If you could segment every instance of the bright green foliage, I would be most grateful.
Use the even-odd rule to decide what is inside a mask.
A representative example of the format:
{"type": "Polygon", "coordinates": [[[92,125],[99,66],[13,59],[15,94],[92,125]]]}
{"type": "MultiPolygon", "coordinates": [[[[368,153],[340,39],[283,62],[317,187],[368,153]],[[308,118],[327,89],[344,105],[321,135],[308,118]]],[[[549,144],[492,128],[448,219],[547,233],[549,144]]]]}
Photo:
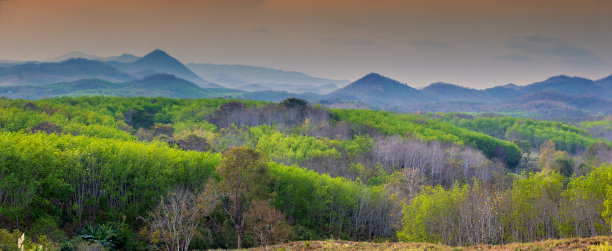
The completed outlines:
{"type": "Polygon", "coordinates": [[[568,183],[567,188],[563,193],[563,195],[567,201],[563,206],[563,215],[565,220],[563,226],[563,236],[579,236],[583,237],[587,236],[604,235],[610,234],[612,196],[611,192],[612,186],[612,165],[604,165],[593,169],[588,175],[573,179],[568,183]]]}
{"type": "Polygon", "coordinates": [[[274,160],[286,160],[292,163],[297,163],[316,158],[326,158],[330,157],[335,158],[340,158],[341,154],[335,148],[340,146],[340,142],[336,140],[332,140],[325,138],[318,139],[314,137],[299,135],[290,135],[286,136],[278,131],[273,130],[270,126],[262,125],[263,126],[253,127],[250,129],[251,133],[257,141],[257,149],[267,154],[274,160]]]}
{"type": "Polygon", "coordinates": [[[612,129],[612,120],[601,120],[597,121],[585,121],[580,123],[580,125],[581,127],[589,129],[595,127],[602,127],[609,130],[610,129],[612,129]]]}
{"type": "Polygon", "coordinates": [[[402,222],[402,230],[396,233],[400,241],[417,242],[439,242],[452,243],[456,242],[457,235],[453,233],[453,228],[449,225],[459,225],[459,210],[470,192],[470,185],[455,185],[451,189],[447,190],[440,186],[434,187],[426,187],[409,203],[404,205],[403,211],[404,215],[402,222]]]}
{"type": "Polygon", "coordinates": [[[93,138],[81,136],[11,133],[1,133],[0,138],[0,172],[2,180],[0,184],[0,213],[17,223],[41,215],[52,215],[79,224],[86,221],[108,218],[119,219],[124,216],[133,223],[138,215],[143,215],[157,200],[158,196],[173,187],[180,186],[196,188],[214,174],[214,167],[220,163],[220,156],[216,154],[185,151],[171,148],[161,143],[144,144],[138,142],[93,138]]]}
{"type": "Polygon", "coordinates": [[[559,204],[563,187],[563,177],[557,173],[552,173],[549,175],[533,174],[523,175],[514,181],[512,189],[512,206],[509,220],[514,230],[513,237],[515,240],[526,241],[530,241],[542,239],[553,238],[558,235],[555,223],[555,219],[559,212],[559,204]]]}
{"type": "Polygon", "coordinates": [[[591,144],[604,141],[603,139],[597,139],[591,136],[586,130],[573,126],[559,122],[549,121],[540,121],[531,119],[512,117],[474,117],[466,118],[458,114],[446,114],[442,120],[472,131],[481,132],[490,135],[494,137],[511,141],[517,140],[519,141],[524,140],[528,142],[533,149],[538,149],[545,141],[550,140],[554,142],[557,149],[566,151],[573,153],[583,150],[591,144]]]}
{"type": "Polygon", "coordinates": [[[378,208],[380,213],[386,213],[390,217],[388,209],[392,206],[382,187],[368,187],[341,177],[333,178],[326,174],[320,174],[295,166],[286,166],[281,164],[271,163],[269,167],[270,173],[278,178],[274,188],[276,194],[275,205],[285,213],[290,221],[295,221],[298,230],[304,228],[314,230],[315,233],[297,232],[301,239],[318,238],[324,235],[331,235],[344,238],[351,236],[359,238],[367,237],[369,230],[371,235],[383,236],[393,234],[385,229],[368,229],[368,224],[354,221],[352,217],[359,213],[359,204],[368,209],[374,209],[378,208]]]}
{"type": "Polygon", "coordinates": [[[395,135],[410,136],[425,140],[438,140],[444,142],[451,142],[460,145],[470,145],[480,150],[489,158],[498,158],[504,161],[509,167],[515,167],[519,162],[522,154],[520,148],[512,143],[494,138],[486,134],[475,132],[455,126],[449,123],[431,119],[424,116],[413,114],[395,114],[385,111],[363,110],[333,110],[333,114],[340,119],[348,121],[357,125],[364,125],[378,130],[382,133],[388,135],[395,135]]]}
{"type": "Polygon", "coordinates": [[[352,140],[348,140],[342,141],[342,146],[349,156],[349,157],[362,155],[367,153],[373,148],[375,143],[373,139],[368,136],[363,136],[355,135],[352,140]]]}

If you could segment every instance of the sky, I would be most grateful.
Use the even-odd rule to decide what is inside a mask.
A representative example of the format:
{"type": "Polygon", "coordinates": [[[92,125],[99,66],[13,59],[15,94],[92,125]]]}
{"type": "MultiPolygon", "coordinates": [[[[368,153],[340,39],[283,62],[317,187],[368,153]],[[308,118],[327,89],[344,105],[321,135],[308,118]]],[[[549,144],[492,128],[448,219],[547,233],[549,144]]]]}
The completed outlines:
{"type": "Polygon", "coordinates": [[[562,74],[597,79],[612,75],[612,1],[607,0],[332,0],[39,0],[0,0],[0,59],[29,60],[46,60],[74,50],[101,56],[112,56],[129,53],[141,56],[155,49],[161,49],[185,63],[244,64],[299,71],[316,76],[337,79],[355,80],[370,72],[376,72],[413,86],[423,86],[435,82],[447,82],[475,88],[482,88],[510,83],[524,85],[562,74]]]}

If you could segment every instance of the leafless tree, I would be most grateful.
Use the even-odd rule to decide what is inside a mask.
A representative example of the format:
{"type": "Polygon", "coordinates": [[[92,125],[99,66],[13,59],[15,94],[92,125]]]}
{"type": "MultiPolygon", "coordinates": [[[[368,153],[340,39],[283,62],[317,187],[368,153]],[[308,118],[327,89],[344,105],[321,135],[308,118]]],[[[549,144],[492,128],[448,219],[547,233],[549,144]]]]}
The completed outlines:
{"type": "Polygon", "coordinates": [[[216,182],[211,180],[206,185],[203,191],[195,195],[191,191],[181,188],[172,190],[167,195],[162,196],[159,204],[149,215],[145,220],[148,228],[145,231],[148,237],[154,242],[158,239],[163,243],[162,249],[169,250],[185,251],[189,249],[190,242],[197,233],[199,224],[202,222],[202,218],[214,210],[219,201],[220,195],[216,186],[216,182]]]}

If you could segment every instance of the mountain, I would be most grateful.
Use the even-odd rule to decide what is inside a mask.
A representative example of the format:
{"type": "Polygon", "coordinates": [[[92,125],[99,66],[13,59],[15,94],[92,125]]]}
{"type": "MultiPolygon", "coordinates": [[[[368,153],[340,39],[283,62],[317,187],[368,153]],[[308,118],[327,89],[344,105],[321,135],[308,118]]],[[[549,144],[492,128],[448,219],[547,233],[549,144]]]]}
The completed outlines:
{"type": "MultiPolygon", "coordinates": [[[[145,78],[125,83],[125,89],[129,89],[131,94],[129,95],[138,96],[161,96],[166,97],[189,98],[197,98],[210,97],[210,89],[205,89],[193,83],[169,74],[156,74],[145,78]]],[[[233,93],[235,90],[231,90],[233,93]]]]}
{"type": "Polygon", "coordinates": [[[333,100],[341,100],[362,101],[374,107],[385,107],[409,104],[426,101],[426,97],[424,97],[420,91],[407,85],[381,75],[376,73],[371,73],[358,80],[338,90],[333,92],[325,97],[326,101],[333,100]]]}
{"type": "Polygon", "coordinates": [[[576,77],[571,77],[563,75],[555,76],[541,82],[534,83],[523,88],[523,91],[527,93],[533,93],[541,91],[552,91],[568,95],[591,95],[596,96],[603,97],[607,96],[605,90],[599,86],[592,80],[584,78],[576,77]]]}
{"type": "Polygon", "coordinates": [[[457,85],[446,83],[434,83],[422,89],[422,93],[426,96],[431,98],[431,101],[444,102],[458,102],[456,101],[471,102],[488,103],[496,101],[496,100],[486,93],[480,90],[473,89],[464,87],[457,85]]]}
{"type": "Polygon", "coordinates": [[[98,61],[94,61],[82,58],[77,58],[60,62],[46,63],[28,63],[0,68],[0,83],[9,84],[34,85],[41,85],[53,83],[74,81],[82,79],[95,78],[104,80],[120,82],[133,79],[130,75],[111,66],[98,61]]]}
{"type": "Polygon", "coordinates": [[[75,81],[44,85],[42,86],[0,86],[0,97],[30,99],[34,99],[63,96],[89,96],[93,95],[114,96],[138,96],[153,97],[196,98],[228,97],[230,96],[235,97],[243,95],[243,91],[221,88],[202,88],[186,80],[167,74],[156,74],[142,79],[121,83],[115,83],[98,79],[84,79],[75,81]]]}
{"type": "Polygon", "coordinates": [[[146,71],[149,73],[162,73],[171,74],[198,84],[202,86],[210,86],[211,83],[199,77],[179,61],[162,50],[157,49],[141,58],[129,63],[124,63],[117,61],[111,61],[107,63],[126,72],[133,74],[146,71]]]}
{"type": "Polygon", "coordinates": [[[299,92],[307,92],[328,93],[337,89],[337,86],[343,86],[349,83],[349,81],[341,80],[334,80],[310,76],[301,72],[280,70],[262,67],[241,65],[193,64],[186,64],[193,72],[206,79],[225,86],[236,88],[255,84],[267,89],[280,91],[299,92]],[[309,86],[309,90],[304,88],[309,86]]]}
{"type": "Polygon", "coordinates": [[[498,86],[490,88],[488,88],[484,90],[483,91],[493,98],[501,101],[510,100],[518,97],[524,95],[524,92],[522,91],[522,87],[514,84],[508,84],[506,85],[498,86]]]}
{"type": "Polygon", "coordinates": [[[119,56],[114,56],[103,58],[100,59],[100,60],[105,62],[116,61],[122,63],[131,63],[139,59],[137,56],[130,54],[125,53],[119,56]]]}
{"type": "Polygon", "coordinates": [[[43,60],[46,62],[60,62],[76,58],[82,58],[90,60],[99,60],[102,58],[101,57],[81,52],[82,51],[72,51],[54,58],[43,60]]]}

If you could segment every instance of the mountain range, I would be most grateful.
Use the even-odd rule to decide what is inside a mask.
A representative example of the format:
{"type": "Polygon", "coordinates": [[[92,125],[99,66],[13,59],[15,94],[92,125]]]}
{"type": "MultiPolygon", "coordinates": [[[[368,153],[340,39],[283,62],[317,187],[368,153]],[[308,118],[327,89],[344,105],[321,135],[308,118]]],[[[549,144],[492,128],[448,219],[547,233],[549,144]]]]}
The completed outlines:
{"type": "Polygon", "coordinates": [[[312,92],[322,94],[329,93],[350,83],[346,80],[334,80],[309,76],[303,73],[294,71],[286,71],[255,66],[239,65],[196,64],[196,63],[186,64],[190,69],[200,76],[211,81],[228,87],[251,91],[263,91],[267,90],[282,91],[286,91],[296,93],[312,92]]]}
{"type": "Polygon", "coordinates": [[[597,80],[562,75],[524,86],[509,84],[480,90],[447,83],[434,83],[419,89],[376,73],[371,73],[353,82],[314,77],[298,72],[243,65],[185,64],[161,50],[155,50],[142,57],[126,54],[113,57],[100,57],[75,51],[44,62],[0,61],[0,97],[36,99],[46,97],[92,95],[137,96],[159,96],[185,98],[228,97],[273,101],[279,101],[288,97],[298,97],[333,107],[349,107],[382,109],[406,112],[426,111],[431,112],[492,112],[530,116],[564,117],[571,116],[585,116],[597,114],[612,114],[612,76],[597,80]]]}

